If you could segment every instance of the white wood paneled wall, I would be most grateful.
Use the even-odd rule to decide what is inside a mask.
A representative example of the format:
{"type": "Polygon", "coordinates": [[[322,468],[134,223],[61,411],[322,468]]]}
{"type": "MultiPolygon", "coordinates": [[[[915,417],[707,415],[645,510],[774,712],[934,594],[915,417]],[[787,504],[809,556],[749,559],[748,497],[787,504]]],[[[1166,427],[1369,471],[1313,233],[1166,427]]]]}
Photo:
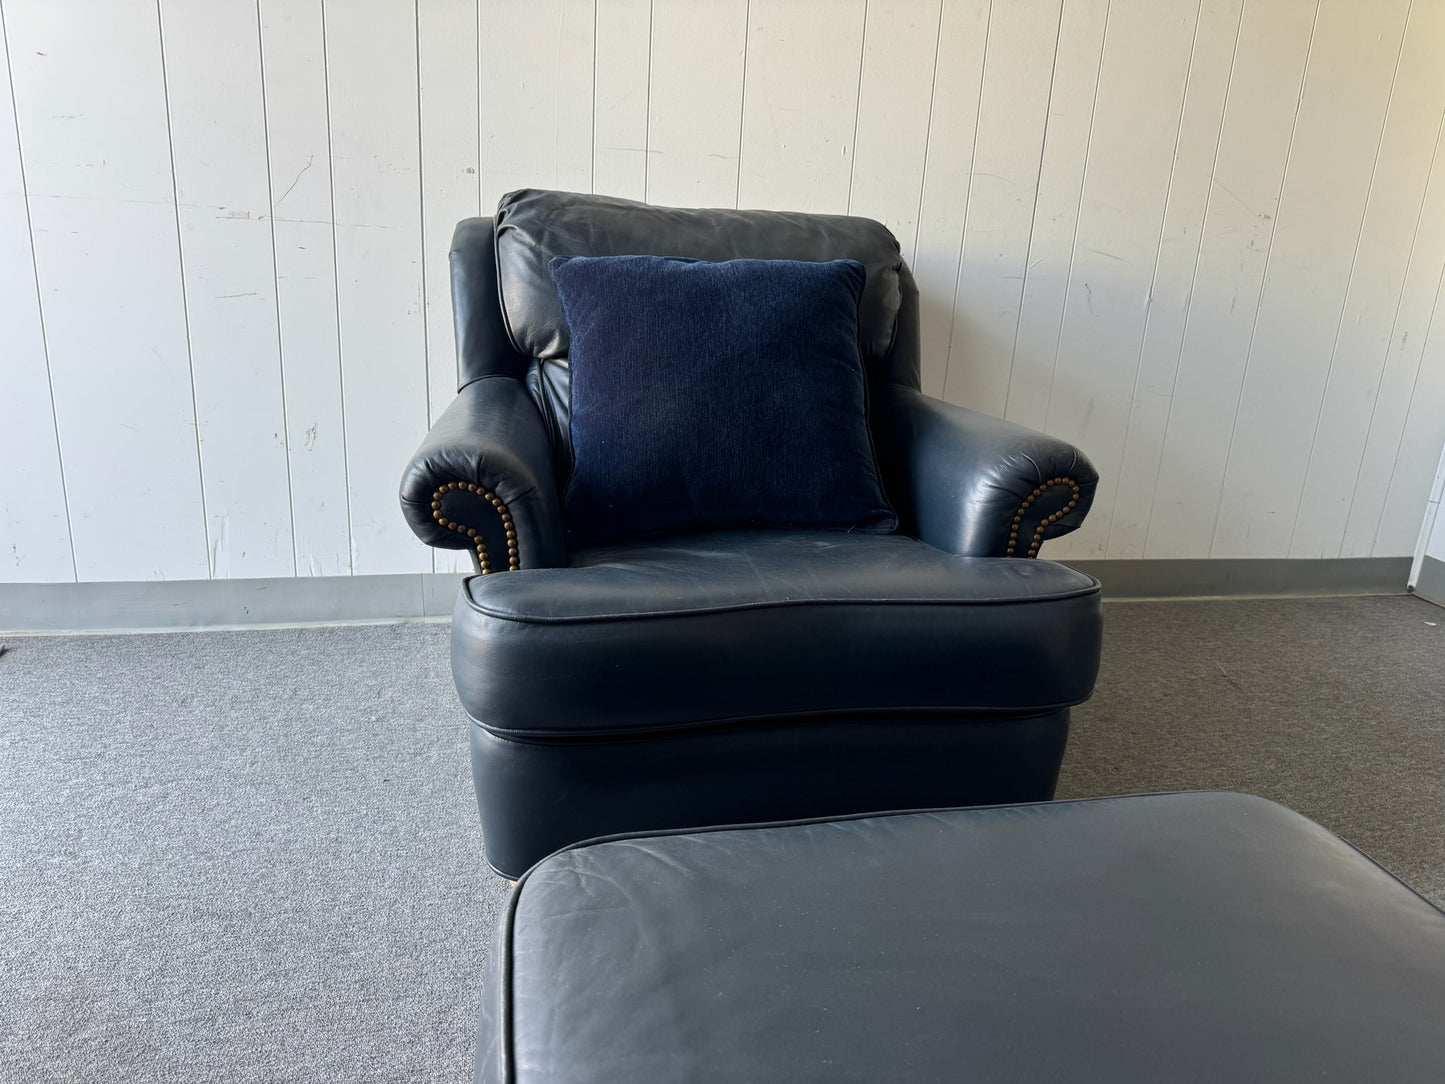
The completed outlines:
{"type": "Polygon", "coordinates": [[[925,389],[1079,442],[1104,475],[1090,521],[1050,557],[1402,557],[1415,545],[1445,431],[1445,154],[1445,0],[0,0],[0,327],[0,580],[38,582],[394,573],[463,567],[415,542],[400,518],[394,489],[407,457],[455,389],[446,253],[451,225],[523,185],[597,191],[679,205],[761,206],[873,215],[895,230],[922,287],[925,389]]]}

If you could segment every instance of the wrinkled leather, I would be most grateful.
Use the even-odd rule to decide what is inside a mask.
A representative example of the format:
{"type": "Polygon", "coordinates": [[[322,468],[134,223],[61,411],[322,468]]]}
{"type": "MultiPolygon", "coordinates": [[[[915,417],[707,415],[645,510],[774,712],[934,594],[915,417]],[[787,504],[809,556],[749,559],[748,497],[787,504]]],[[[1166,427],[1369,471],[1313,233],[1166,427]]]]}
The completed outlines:
{"type": "Polygon", "coordinates": [[[439,525],[433,517],[431,503],[437,487],[449,481],[470,481],[490,489],[505,503],[515,525],[519,554],[523,568],[548,568],[565,564],[561,521],[548,437],[544,422],[521,379],[498,375],[478,379],[466,385],[435,423],[402,476],[400,494],[403,511],[414,532],[424,541],[439,547],[467,548],[468,539],[439,525]]]}
{"type": "Polygon", "coordinates": [[[904,536],[820,531],[746,530],[671,537],[579,552],[569,567],[470,578],[458,599],[452,633],[453,673],[464,707],[487,730],[516,736],[622,732],[808,713],[942,711],[954,714],[1006,710],[1033,712],[1076,704],[1089,697],[1097,671],[1102,623],[1098,581],[1060,564],[956,557],[904,536]]]}
{"type": "Polygon", "coordinates": [[[625,838],[573,847],[545,860],[519,881],[504,915],[478,1041],[477,1084],[609,1081],[1014,1081],[1445,1080],[1445,916],[1343,841],[1281,806],[1245,795],[1204,793],[879,816],[849,820],[625,838]]]}
{"type": "Polygon", "coordinates": [[[866,360],[881,362],[890,352],[901,302],[899,271],[902,261],[897,240],[881,223],[859,217],[750,210],[663,208],[615,197],[527,189],[504,195],[496,212],[496,250],[503,319],[518,353],[553,362],[567,357],[569,338],[558,295],[547,268],[555,256],[602,256],[640,254],[686,257],[714,261],[743,258],[819,261],[851,258],[863,264],[868,276],[859,305],[860,341],[866,360]]]}
{"type": "Polygon", "coordinates": [[[547,425],[559,493],[563,491],[570,477],[575,462],[571,444],[570,423],[570,365],[535,361],[527,370],[527,387],[547,425]]]}
{"type": "Polygon", "coordinates": [[[490,375],[522,376],[529,360],[514,351],[501,318],[494,238],[493,218],[467,218],[456,225],[449,254],[454,324],[461,386],[490,375]]]}
{"type": "Polygon", "coordinates": [[[899,265],[900,308],[895,326],[895,332],[886,372],[873,372],[870,393],[876,397],[880,388],[889,383],[916,389],[921,388],[921,336],[919,291],[914,277],[906,262],[899,265]]]}
{"type": "MultiPolygon", "coordinates": [[[[1014,516],[1034,490],[1053,477],[1069,477],[1080,487],[1077,506],[1043,531],[1044,540],[1064,534],[1081,524],[1091,505],[1098,479],[1097,471],[1081,451],[1066,442],[1003,420],[933,399],[910,387],[891,385],[876,404],[876,443],[887,490],[906,530],[931,545],[951,553],[981,557],[1004,557],[1014,516]]],[[[1038,499],[1014,556],[1024,555],[1037,518],[1060,510],[1073,492],[1064,486],[1053,486],[1047,496],[1038,499]]]]}

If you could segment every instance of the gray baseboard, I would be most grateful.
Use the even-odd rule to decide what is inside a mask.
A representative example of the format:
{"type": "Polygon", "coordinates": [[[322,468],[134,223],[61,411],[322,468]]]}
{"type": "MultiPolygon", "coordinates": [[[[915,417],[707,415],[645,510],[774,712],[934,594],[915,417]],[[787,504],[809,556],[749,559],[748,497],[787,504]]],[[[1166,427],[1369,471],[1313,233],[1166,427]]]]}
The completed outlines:
{"type": "Polygon", "coordinates": [[[1064,562],[1101,580],[1105,599],[1284,597],[1393,594],[1405,594],[1411,558],[1285,559],[1165,559],[1068,561],[1064,562]]]}
{"type": "Polygon", "coordinates": [[[421,573],[389,575],[255,579],[37,584],[0,584],[0,630],[11,632],[145,631],[171,629],[410,620],[450,616],[462,576],[458,573],[421,573]]]}
{"type": "Polygon", "coordinates": [[[1419,575],[1412,592],[1418,596],[1438,605],[1445,606],[1445,561],[1426,556],[1423,560],[1419,575]]]}
{"type": "MultiPolygon", "coordinates": [[[[451,572],[378,576],[42,584],[0,584],[0,631],[14,633],[126,631],[409,620],[449,617],[462,575],[451,572]]],[[[1106,599],[1217,597],[1282,597],[1404,593],[1410,558],[1367,558],[1326,560],[1109,560],[1068,562],[1102,581],[1106,599]]],[[[1418,593],[1445,601],[1445,562],[1426,562],[1430,587],[1423,572],[1418,593]]]]}

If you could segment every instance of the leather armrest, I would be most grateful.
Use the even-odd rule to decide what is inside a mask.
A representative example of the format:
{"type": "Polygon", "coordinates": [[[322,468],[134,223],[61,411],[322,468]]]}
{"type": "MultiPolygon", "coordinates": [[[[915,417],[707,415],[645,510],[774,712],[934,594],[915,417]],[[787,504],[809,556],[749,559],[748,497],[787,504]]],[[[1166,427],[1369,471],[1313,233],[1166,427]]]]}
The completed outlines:
{"type": "Polygon", "coordinates": [[[468,383],[432,427],[404,473],[399,494],[408,524],[423,542],[443,548],[467,549],[475,553],[482,572],[565,565],[566,561],[551,452],[543,420],[521,380],[498,374],[468,383]]]}
{"type": "Polygon", "coordinates": [[[888,491],[900,515],[902,528],[934,547],[964,556],[1036,557],[1043,541],[1069,532],[1081,524],[1091,504],[1098,479],[1096,469],[1078,449],[1068,443],[1009,422],[937,400],[903,385],[888,385],[879,406],[879,451],[888,491]]]}

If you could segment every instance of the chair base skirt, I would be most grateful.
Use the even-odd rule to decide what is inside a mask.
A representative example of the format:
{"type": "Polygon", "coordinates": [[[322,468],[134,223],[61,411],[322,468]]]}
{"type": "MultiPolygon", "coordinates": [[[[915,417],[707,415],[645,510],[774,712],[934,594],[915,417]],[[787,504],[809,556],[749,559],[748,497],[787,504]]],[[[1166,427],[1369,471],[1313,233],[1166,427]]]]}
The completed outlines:
{"type": "Polygon", "coordinates": [[[1033,715],[876,717],[762,721],[616,736],[513,740],[473,724],[471,742],[472,767],[489,864],[504,877],[516,878],[537,861],[568,844],[610,834],[844,815],[887,810],[1045,801],[1052,799],[1067,739],[1070,712],[1061,709],[1033,715]]]}

